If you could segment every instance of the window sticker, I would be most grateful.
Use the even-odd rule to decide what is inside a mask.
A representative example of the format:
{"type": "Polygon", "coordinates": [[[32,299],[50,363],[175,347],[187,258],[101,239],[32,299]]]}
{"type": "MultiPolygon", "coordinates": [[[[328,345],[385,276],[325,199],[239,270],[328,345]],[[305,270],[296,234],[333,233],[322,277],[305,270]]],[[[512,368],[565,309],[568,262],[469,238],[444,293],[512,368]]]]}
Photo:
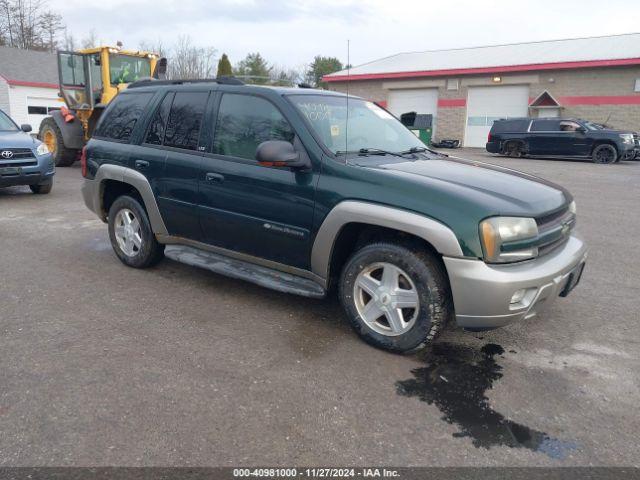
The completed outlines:
{"type": "Polygon", "coordinates": [[[338,137],[340,134],[340,129],[338,125],[331,125],[331,136],[334,137],[338,137]]]}

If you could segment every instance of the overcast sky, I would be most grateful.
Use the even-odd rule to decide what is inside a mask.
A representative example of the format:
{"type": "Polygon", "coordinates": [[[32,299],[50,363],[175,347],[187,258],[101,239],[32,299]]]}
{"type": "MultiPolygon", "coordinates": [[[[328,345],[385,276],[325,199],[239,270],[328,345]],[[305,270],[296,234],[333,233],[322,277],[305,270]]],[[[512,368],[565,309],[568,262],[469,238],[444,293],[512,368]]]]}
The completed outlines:
{"type": "Polygon", "coordinates": [[[49,0],[50,8],[60,13],[78,41],[93,29],[102,43],[113,44],[120,39],[127,48],[137,48],[142,41],[155,42],[161,39],[164,45],[170,45],[179,35],[190,35],[194,43],[200,46],[214,46],[220,54],[226,52],[234,64],[248,53],[258,51],[271,62],[295,68],[309,62],[317,54],[335,56],[346,62],[348,38],[351,43],[351,63],[356,65],[399,52],[464,47],[539,40],[640,32],[640,0],[539,0],[535,1],[497,0],[314,0],[49,0]]]}

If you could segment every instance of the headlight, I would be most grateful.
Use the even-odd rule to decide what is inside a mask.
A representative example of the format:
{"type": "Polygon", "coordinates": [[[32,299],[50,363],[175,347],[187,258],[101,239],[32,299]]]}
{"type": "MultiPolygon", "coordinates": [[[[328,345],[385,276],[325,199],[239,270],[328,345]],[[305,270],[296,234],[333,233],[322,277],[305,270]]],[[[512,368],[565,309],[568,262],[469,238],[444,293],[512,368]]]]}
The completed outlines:
{"type": "Polygon", "coordinates": [[[481,222],[479,229],[485,260],[490,263],[506,263],[520,261],[535,258],[538,254],[538,248],[534,246],[526,246],[526,240],[534,240],[538,234],[536,221],[532,218],[508,217],[492,217],[481,222]]]}
{"type": "Polygon", "coordinates": [[[45,155],[49,153],[48,147],[43,143],[41,143],[36,149],[36,154],[39,155],[45,155]]]}
{"type": "Polygon", "coordinates": [[[578,214],[577,213],[577,210],[576,203],[577,202],[573,201],[569,204],[568,210],[574,215],[578,214]]]}
{"type": "Polygon", "coordinates": [[[624,143],[634,144],[634,138],[633,134],[620,134],[620,136],[623,140],[624,143]]]}

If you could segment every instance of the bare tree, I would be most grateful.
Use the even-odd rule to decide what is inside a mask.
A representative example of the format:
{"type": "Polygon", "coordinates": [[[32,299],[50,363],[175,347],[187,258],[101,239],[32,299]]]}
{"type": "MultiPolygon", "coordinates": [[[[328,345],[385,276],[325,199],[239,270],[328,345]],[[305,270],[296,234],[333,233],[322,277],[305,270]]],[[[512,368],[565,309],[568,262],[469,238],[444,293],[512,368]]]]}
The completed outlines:
{"type": "Polygon", "coordinates": [[[159,39],[155,42],[141,42],[139,45],[139,50],[149,52],[159,55],[159,57],[168,57],[169,53],[167,49],[164,45],[161,39],[159,39]]]}
{"type": "Polygon", "coordinates": [[[73,51],[76,50],[76,44],[75,39],[72,33],[68,32],[65,28],[64,39],[64,49],[69,51],[73,51]]]}
{"type": "Polygon", "coordinates": [[[60,15],[44,9],[44,4],[42,0],[0,0],[0,44],[23,49],[48,50],[52,51],[57,47],[58,36],[64,28],[60,15]]]}
{"type": "Polygon", "coordinates": [[[303,80],[303,75],[300,70],[276,64],[271,69],[269,73],[270,78],[273,85],[284,86],[294,86],[299,83],[303,80]]]}
{"type": "Polygon", "coordinates": [[[40,19],[41,38],[44,40],[43,47],[51,52],[55,52],[58,48],[58,36],[64,29],[61,15],[50,12],[45,12],[40,19]]]}
{"type": "Polygon", "coordinates": [[[94,48],[98,46],[99,41],[98,41],[96,33],[94,29],[91,29],[86,37],[81,40],[81,48],[85,49],[94,48]]]}
{"type": "Polygon", "coordinates": [[[213,78],[215,74],[216,56],[216,49],[212,47],[200,47],[193,45],[191,38],[187,36],[181,36],[176,44],[170,51],[168,57],[168,78],[185,78],[194,79],[213,78]]]}

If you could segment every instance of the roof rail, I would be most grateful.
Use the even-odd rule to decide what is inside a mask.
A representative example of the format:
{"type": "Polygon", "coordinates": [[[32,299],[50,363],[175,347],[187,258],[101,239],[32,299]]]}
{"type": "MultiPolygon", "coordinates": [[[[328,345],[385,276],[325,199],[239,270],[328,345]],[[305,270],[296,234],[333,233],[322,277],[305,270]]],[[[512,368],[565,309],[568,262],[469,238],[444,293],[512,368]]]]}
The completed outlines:
{"type": "Polygon", "coordinates": [[[131,83],[128,87],[128,89],[149,86],[178,85],[200,83],[215,83],[225,85],[246,85],[243,81],[231,76],[224,76],[213,79],[183,79],[161,80],[150,78],[142,79],[131,83]]]}

